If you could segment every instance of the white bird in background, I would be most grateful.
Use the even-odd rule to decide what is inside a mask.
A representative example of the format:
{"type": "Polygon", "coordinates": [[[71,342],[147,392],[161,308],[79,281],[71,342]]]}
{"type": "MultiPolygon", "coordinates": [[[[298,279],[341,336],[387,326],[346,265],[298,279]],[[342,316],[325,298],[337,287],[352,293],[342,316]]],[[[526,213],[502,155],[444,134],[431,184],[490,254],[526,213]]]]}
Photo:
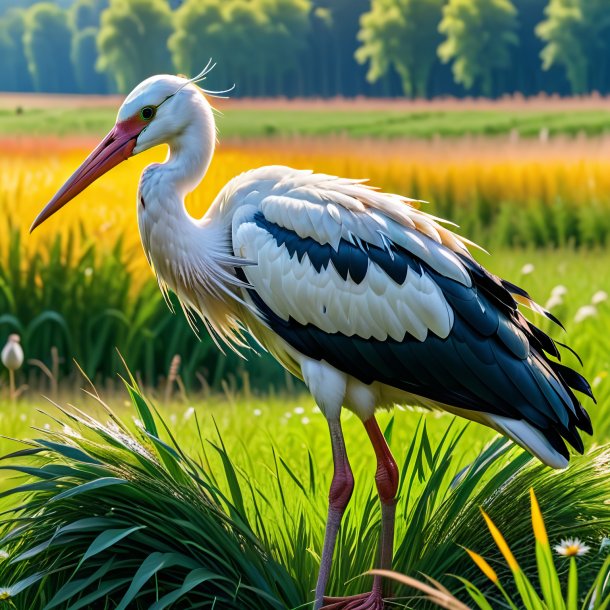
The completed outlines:
{"type": "Polygon", "coordinates": [[[379,566],[388,569],[392,561],[398,469],[375,418],[375,410],[399,403],[436,408],[482,423],[509,437],[550,466],[564,468],[570,458],[564,439],[582,453],[583,445],[577,429],[591,433],[590,420],[572,390],[592,394],[584,377],[558,362],[559,353],[553,340],[525,319],[518,307],[518,302],[548,316],[522,289],[488,272],[468,253],[468,242],[402,196],[380,192],[358,181],[279,166],[261,167],[234,178],[223,188],[201,219],[192,218],[185,209],[184,197],[202,181],[214,153],[216,130],[211,106],[195,83],[205,76],[206,70],[193,80],[167,75],[153,76],[135,87],[121,107],[114,128],[36,218],[32,230],[119,162],[162,143],[170,146],[167,161],[147,166],[140,180],[137,208],[142,245],[163,289],[176,292],[190,318],[197,313],[215,338],[239,350],[243,346],[245,329],[289,371],[304,381],[328,421],[334,461],[327,525],[313,607],[364,609],[383,608],[382,584],[376,577],[371,592],[350,598],[324,598],[339,526],[354,485],[340,422],[342,406],[360,416],[377,457],[376,481],[382,508],[379,566]]]}
{"type": "Polygon", "coordinates": [[[18,334],[10,334],[6,344],[2,350],[0,357],[2,364],[9,370],[9,391],[11,400],[15,400],[16,396],[15,377],[15,372],[23,365],[24,359],[24,353],[20,342],[20,338],[18,334]]]}

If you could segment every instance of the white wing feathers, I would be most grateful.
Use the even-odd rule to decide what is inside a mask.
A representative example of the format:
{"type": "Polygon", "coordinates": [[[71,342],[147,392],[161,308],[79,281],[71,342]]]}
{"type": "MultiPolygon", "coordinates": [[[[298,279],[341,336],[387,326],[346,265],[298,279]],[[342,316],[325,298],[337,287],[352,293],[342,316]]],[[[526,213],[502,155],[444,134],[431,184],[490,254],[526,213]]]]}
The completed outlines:
{"type": "Polygon", "coordinates": [[[384,340],[389,337],[401,342],[407,333],[423,342],[430,331],[440,337],[447,337],[453,325],[453,312],[432,276],[423,269],[419,272],[409,268],[402,284],[393,280],[380,265],[369,259],[364,278],[360,282],[337,270],[330,259],[325,266],[314,265],[306,249],[313,244],[327,248],[318,252],[329,252],[328,245],[337,253],[343,239],[366,254],[368,245],[382,249],[393,259],[392,244],[405,250],[437,272],[466,286],[471,286],[470,276],[455,252],[468,253],[464,241],[440,224],[437,219],[413,207],[412,200],[374,190],[360,182],[278,166],[271,166],[248,172],[229,183],[216,202],[231,219],[234,254],[257,263],[244,269],[248,281],[270,309],[284,320],[292,319],[303,325],[313,324],[324,331],[384,340]],[[291,251],[268,229],[270,225],[291,232],[300,238],[291,251]],[[269,226],[262,226],[254,217],[262,215],[269,226]]]}

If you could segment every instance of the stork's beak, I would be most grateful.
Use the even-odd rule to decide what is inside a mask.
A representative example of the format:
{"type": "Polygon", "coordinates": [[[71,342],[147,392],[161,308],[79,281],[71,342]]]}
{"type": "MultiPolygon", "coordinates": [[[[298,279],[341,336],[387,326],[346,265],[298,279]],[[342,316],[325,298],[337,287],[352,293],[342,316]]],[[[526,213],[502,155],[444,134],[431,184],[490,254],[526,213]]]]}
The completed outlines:
{"type": "Polygon", "coordinates": [[[101,176],[117,165],[131,156],[138,136],[145,126],[139,121],[134,119],[118,122],[102,141],[61,188],[35,219],[30,229],[31,232],[101,176]]]}

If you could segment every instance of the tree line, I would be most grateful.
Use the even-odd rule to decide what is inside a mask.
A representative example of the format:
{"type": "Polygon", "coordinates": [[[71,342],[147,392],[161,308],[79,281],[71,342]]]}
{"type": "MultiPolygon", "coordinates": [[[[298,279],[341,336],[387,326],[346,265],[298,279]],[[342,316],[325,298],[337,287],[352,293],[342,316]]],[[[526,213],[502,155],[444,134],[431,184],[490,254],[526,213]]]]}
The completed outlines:
{"type": "Polygon", "coordinates": [[[521,94],[610,92],[610,13],[607,0],[61,0],[53,3],[34,0],[3,0],[0,17],[0,89],[10,91],[72,92],[93,93],[125,92],[148,75],[163,72],[197,73],[212,57],[218,64],[206,87],[224,88],[236,83],[235,96],[354,96],[358,95],[418,97],[521,94]]]}

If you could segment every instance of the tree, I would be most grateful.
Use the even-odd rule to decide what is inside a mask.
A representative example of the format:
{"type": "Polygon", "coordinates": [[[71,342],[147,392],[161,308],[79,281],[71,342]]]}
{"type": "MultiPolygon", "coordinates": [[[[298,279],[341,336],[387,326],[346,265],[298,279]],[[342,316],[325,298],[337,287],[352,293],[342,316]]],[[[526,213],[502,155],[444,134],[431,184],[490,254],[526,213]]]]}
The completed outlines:
{"type": "Polygon", "coordinates": [[[222,88],[236,82],[238,94],[268,90],[270,84],[279,92],[281,79],[287,72],[296,68],[299,53],[303,50],[309,26],[309,0],[187,0],[176,13],[176,29],[169,42],[174,62],[178,70],[191,74],[197,73],[211,58],[218,63],[213,80],[222,88]]]}
{"type": "Polygon", "coordinates": [[[96,69],[96,64],[98,60],[97,41],[98,29],[94,27],[88,27],[74,34],[72,41],[72,46],[71,57],[77,86],[79,91],[85,93],[105,93],[107,90],[107,78],[96,69]]]}
{"type": "MultiPolygon", "coordinates": [[[[267,68],[267,73],[273,93],[277,95],[283,93],[282,80],[288,73],[300,80],[302,73],[299,66],[299,57],[305,48],[310,26],[309,16],[312,8],[310,0],[257,0],[257,8],[266,18],[263,24],[264,28],[258,41],[260,60],[263,66],[267,68]]],[[[302,82],[297,88],[302,94],[302,82]]]]}
{"type": "Polygon", "coordinates": [[[127,92],[140,81],[153,74],[172,72],[172,66],[167,41],[173,30],[172,23],[172,13],[166,0],[110,0],[109,7],[102,13],[100,29],[97,40],[99,57],[97,65],[98,69],[107,73],[114,83],[117,91],[127,92]]]}
{"type": "Polygon", "coordinates": [[[438,29],[442,15],[442,8],[445,0],[373,0],[370,12],[363,14],[361,18],[361,30],[357,37],[363,44],[356,52],[356,59],[361,63],[369,62],[368,79],[373,83],[386,74],[392,64],[401,77],[404,93],[410,96],[426,96],[431,68],[437,60],[436,52],[441,39],[438,29]]]}
{"type": "Polygon", "coordinates": [[[492,95],[494,70],[506,67],[510,60],[510,47],[518,42],[515,32],[517,28],[516,10],[510,0],[450,0],[443,10],[443,18],[438,30],[446,36],[446,40],[439,46],[438,53],[443,62],[453,61],[452,68],[455,80],[470,90],[476,83],[480,83],[483,94],[488,96],[492,95]]]}
{"type": "Polygon", "coordinates": [[[24,48],[29,70],[36,90],[47,92],[73,92],[75,87],[70,56],[71,37],[72,33],[67,22],[67,16],[65,11],[50,3],[39,3],[28,10],[26,14],[24,34],[24,48]]]}
{"type": "Polygon", "coordinates": [[[90,27],[98,28],[100,24],[100,18],[102,11],[108,7],[108,0],[76,0],[70,9],[70,19],[71,25],[75,33],[90,27]]]}
{"type": "Polygon", "coordinates": [[[608,86],[608,65],[607,56],[610,49],[610,17],[607,0],[551,0],[545,11],[546,20],[537,27],[537,33],[546,44],[541,54],[545,70],[557,65],[564,65],[573,92],[578,94],[587,92],[593,87],[603,90],[608,86]]]}
{"type": "MultiPolygon", "coordinates": [[[[33,85],[30,73],[28,67],[28,62],[25,53],[23,40],[25,28],[25,17],[26,11],[19,9],[10,9],[2,19],[4,33],[11,38],[12,44],[5,40],[3,49],[10,53],[10,57],[3,57],[2,62],[6,64],[10,60],[10,66],[7,64],[5,69],[0,70],[0,74],[13,74],[15,91],[33,91],[33,85]]],[[[2,88],[8,89],[8,84],[2,88]]],[[[1,51],[3,56],[5,51],[1,51]]]]}
{"type": "Polygon", "coordinates": [[[0,84],[1,89],[5,91],[17,91],[17,75],[15,70],[14,57],[16,52],[14,43],[7,26],[5,20],[0,20],[0,74],[2,74],[2,80],[0,84]]]}
{"type": "MultiPolygon", "coordinates": [[[[220,82],[231,75],[227,62],[229,58],[239,54],[243,48],[242,43],[248,43],[254,36],[251,31],[243,40],[237,41],[238,47],[232,50],[229,42],[230,34],[227,30],[226,5],[225,0],[187,0],[175,13],[175,30],[169,40],[168,45],[171,51],[174,64],[177,70],[191,76],[196,74],[212,59],[217,62],[215,82],[220,82]]],[[[237,75],[233,74],[233,79],[237,79],[237,75]]],[[[250,55],[251,60],[255,59],[250,55]]]]}

